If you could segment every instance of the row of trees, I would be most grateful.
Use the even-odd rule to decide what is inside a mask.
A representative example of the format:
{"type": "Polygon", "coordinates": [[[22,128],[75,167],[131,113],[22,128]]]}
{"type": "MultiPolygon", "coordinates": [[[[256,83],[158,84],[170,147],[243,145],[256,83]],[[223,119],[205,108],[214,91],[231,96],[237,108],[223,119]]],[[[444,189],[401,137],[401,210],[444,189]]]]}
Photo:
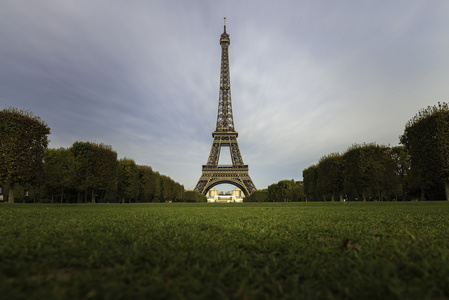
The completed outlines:
{"type": "Polygon", "coordinates": [[[282,180],[277,183],[270,185],[267,189],[255,191],[244,199],[245,202],[294,202],[305,201],[303,183],[302,181],[286,180],[282,180]]]}
{"type": "Polygon", "coordinates": [[[88,201],[94,203],[98,201],[143,202],[183,201],[184,197],[184,187],[167,176],[154,172],[150,166],[138,165],[131,159],[125,158],[117,160],[117,154],[110,146],[86,142],[75,142],[69,149],[48,149],[44,158],[43,182],[53,201],[55,193],[59,193],[62,202],[64,198],[64,192],[67,191],[67,200],[72,192],[77,194],[77,202],[84,202],[88,201]]]}
{"type": "Polygon", "coordinates": [[[155,202],[178,201],[206,201],[202,195],[188,195],[186,200],[183,186],[166,176],[154,171],[148,166],[137,165],[131,158],[117,159],[117,153],[108,145],[86,142],[76,142],[69,148],[47,149],[48,143],[47,137],[50,132],[48,125],[29,111],[12,108],[7,108],[0,111],[0,186],[3,193],[2,197],[8,195],[8,202],[14,202],[16,190],[29,190],[28,197],[38,201],[42,199],[53,202],[155,202]]]}
{"type": "Polygon", "coordinates": [[[391,147],[374,144],[364,144],[362,145],[354,145],[347,150],[344,154],[335,153],[322,157],[318,164],[309,167],[303,171],[304,187],[305,196],[309,199],[316,200],[331,200],[360,199],[364,201],[371,199],[376,199],[380,200],[391,199],[401,200],[407,197],[407,185],[406,176],[409,170],[409,162],[407,153],[404,147],[400,146],[395,147],[391,147]]]}
{"type": "MultiPolygon", "coordinates": [[[[267,190],[258,191],[247,197],[244,201],[300,201],[305,199],[318,200],[370,199],[387,200],[391,199],[404,200],[417,197],[434,200],[444,198],[449,199],[449,104],[439,102],[438,105],[422,110],[406,124],[404,134],[399,138],[403,146],[392,147],[374,144],[353,145],[343,154],[335,153],[322,157],[317,164],[311,166],[303,171],[303,183],[285,180],[269,186],[267,190]]],[[[190,194],[186,197],[183,187],[168,177],[155,172],[149,166],[139,166],[131,159],[117,159],[117,153],[109,146],[84,142],[76,142],[68,149],[47,149],[48,142],[47,137],[50,132],[48,125],[30,112],[13,108],[8,108],[0,111],[0,183],[9,194],[9,201],[14,202],[16,184],[38,186],[40,191],[42,186],[47,196],[54,201],[54,195],[59,193],[61,201],[69,201],[76,194],[76,202],[87,202],[88,196],[91,202],[102,201],[118,201],[122,202],[143,201],[179,201],[189,199],[189,201],[204,201],[204,197],[190,194]]]]}
{"type": "MultiPolygon", "coordinates": [[[[117,159],[117,153],[108,145],[77,141],[70,148],[48,149],[44,153],[42,169],[32,182],[22,183],[23,188],[34,190],[31,197],[42,199],[51,202],[75,202],[79,203],[88,202],[151,202],[184,201],[184,187],[167,176],[160,174],[148,166],[138,165],[131,159],[127,158],[117,159]]],[[[4,193],[8,192],[8,184],[4,193]]]]}
{"type": "Polygon", "coordinates": [[[374,144],[353,145],[343,154],[335,153],[322,157],[317,164],[309,167],[303,171],[304,189],[305,196],[310,199],[325,200],[361,199],[365,201],[369,199],[386,200],[409,200],[413,198],[436,200],[445,198],[449,201],[449,105],[445,103],[437,103],[439,104],[422,110],[406,124],[404,134],[399,138],[402,146],[392,147],[374,144]]]}

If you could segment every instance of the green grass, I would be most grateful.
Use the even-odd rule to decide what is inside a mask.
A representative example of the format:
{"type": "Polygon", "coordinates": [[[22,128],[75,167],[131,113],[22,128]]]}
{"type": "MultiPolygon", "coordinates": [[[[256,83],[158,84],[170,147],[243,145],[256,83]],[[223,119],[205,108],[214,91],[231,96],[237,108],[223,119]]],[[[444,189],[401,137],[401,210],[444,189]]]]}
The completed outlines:
{"type": "Polygon", "coordinates": [[[284,203],[202,204],[126,204],[64,205],[0,204],[0,299],[445,299],[449,298],[449,202],[379,203],[284,203]],[[359,250],[341,247],[346,239],[361,246],[359,250]]]}

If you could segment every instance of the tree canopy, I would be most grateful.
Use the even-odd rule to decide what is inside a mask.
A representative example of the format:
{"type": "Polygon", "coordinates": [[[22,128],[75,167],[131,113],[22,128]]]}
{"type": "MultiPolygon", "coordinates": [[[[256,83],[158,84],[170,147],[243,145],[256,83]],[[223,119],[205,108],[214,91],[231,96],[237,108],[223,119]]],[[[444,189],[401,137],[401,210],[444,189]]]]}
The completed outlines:
{"type": "Polygon", "coordinates": [[[446,199],[449,200],[449,105],[446,103],[438,103],[437,105],[428,107],[418,112],[412,119],[408,121],[405,127],[404,133],[400,138],[401,143],[406,147],[409,153],[411,162],[411,168],[413,172],[419,179],[421,187],[421,198],[424,198],[425,189],[434,188],[440,184],[444,184],[445,187],[446,199]]]}
{"type": "Polygon", "coordinates": [[[14,187],[15,183],[31,183],[37,180],[42,173],[44,153],[48,145],[48,141],[47,137],[50,133],[50,129],[47,124],[38,117],[29,111],[10,107],[0,111],[0,181],[10,183],[9,193],[9,202],[14,202],[15,197],[14,192],[14,187]]]}
{"type": "Polygon", "coordinates": [[[404,147],[389,147],[373,143],[369,144],[353,145],[343,154],[335,153],[323,156],[319,161],[317,165],[313,165],[303,171],[304,185],[304,191],[307,199],[322,200],[331,199],[333,202],[337,196],[341,202],[348,197],[366,200],[371,199],[391,199],[406,198],[407,191],[405,189],[405,174],[408,172],[407,167],[407,155],[404,147]]]}

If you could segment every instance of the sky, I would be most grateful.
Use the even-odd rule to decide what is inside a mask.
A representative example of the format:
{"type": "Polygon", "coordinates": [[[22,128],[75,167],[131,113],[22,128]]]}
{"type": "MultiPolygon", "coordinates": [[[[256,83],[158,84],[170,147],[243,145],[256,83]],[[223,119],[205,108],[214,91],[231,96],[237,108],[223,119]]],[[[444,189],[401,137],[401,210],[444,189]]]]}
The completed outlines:
{"type": "MultiPolygon", "coordinates": [[[[221,49],[219,42],[225,16],[230,42],[229,52],[233,114],[241,154],[256,188],[261,189],[285,179],[302,180],[302,171],[326,155],[336,152],[343,153],[353,144],[369,143],[396,146],[407,122],[421,109],[449,100],[449,0],[422,1],[324,1],[298,0],[292,1],[238,0],[234,1],[134,0],[1,0],[0,5],[0,109],[11,106],[31,111],[47,123],[51,129],[49,148],[69,147],[76,141],[87,141],[111,145],[120,158],[126,157],[170,177],[188,189],[193,189],[209,156],[217,119],[221,49]]],[[[231,155],[223,152],[219,160],[225,164],[231,155]]]]}

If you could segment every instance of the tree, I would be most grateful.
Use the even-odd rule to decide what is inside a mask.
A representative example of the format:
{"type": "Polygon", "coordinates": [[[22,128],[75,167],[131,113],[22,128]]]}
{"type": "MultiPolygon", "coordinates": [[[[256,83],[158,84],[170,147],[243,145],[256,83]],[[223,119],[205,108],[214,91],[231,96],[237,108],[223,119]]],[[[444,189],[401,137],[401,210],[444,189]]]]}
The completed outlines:
{"type": "Polygon", "coordinates": [[[344,172],[344,189],[347,194],[355,194],[357,197],[362,196],[363,201],[366,201],[367,197],[371,197],[380,200],[387,199],[392,195],[397,195],[400,183],[400,173],[398,163],[404,163],[396,156],[400,154],[400,149],[393,150],[387,146],[370,143],[371,144],[353,145],[343,154],[344,172]]]}
{"type": "Polygon", "coordinates": [[[37,180],[39,175],[42,174],[44,153],[48,145],[48,141],[47,137],[50,133],[50,129],[47,124],[38,117],[29,111],[10,107],[0,111],[0,181],[10,183],[9,194],[9,202],[14,203],[14,185],[19,182],[26,183],[31,183],[37,180]]]}
{"type": "Polygon", "coordinates": [[[303,181],[296,181],[294,184],[292,194],[293,192],[293,196],[292,201],[296,202],[303,201],[305,196],[304,194],[304,190],[303,181]]]}
{"type": "Polygon", "coordinates": [[[358,196],[362,195],[363,201],[366,201],[366,196],[368,191],[370,178],[369,177],[368,170],[370,162],[368,160],[366,151],[364,151],[364,146],[357,145],[353,145],[345,152],[343,156],[344,162],[344,179],[345,177],[344,185],[344,189],[346,193],[354,193],[358,196]]]}
{"type": "Polygon", "coordinates": [[[394,172],[396,175],[394,184],[396,185],[395,191],[396,201],[398,198],[398,194],[401,194],[403,200],[407,200],[408,188],[410,169],[410,159],[407,151],[404,146],[396,146],[391,149],[390,155],[393,162],[394,172]]]}
{"type": "Polygon", "coordinates": [[[383,197],[384,184],[388,177],[386,176],[388,160],[388,147],[384,146],[380,146],[372,142],[371,144],[353,145],[343,154],[344,164],[344,188],[346,193],[354,193],[358,196],[362,196],[363,201],[366,201],[367,197],[377,196],[380,201],[383,197]]]}
{"type": "Polygon", "coordinates": [[[267,189],[263,189],[265,190],[257,190],[253,192],[249,195],[244,198],[244,202],[267,202],[268,200],[268,193],[267,189]]]}
{"type": "Polygon", "coordinates": [[[410,120],[406,123],[404,133],[400,138],[401,143],[406,147],[410,156],[411,166],[411,170],[419,179],[421,187],[421,199],[424,200],[425,194],[425,190],[429,190],[442,183],[444,185],[446,200],[449,200],[449,105],[446,103],[437,103],[439,104],[422,110],[410,120]]]}
{"type": "Polygon", "coordinates": [[[161,195],[160,202],[164,202],[169,201],[172,188],[172,184],[171,183],[170,178],[164,175],[161,175],[160,177],[161,191],[161,195]]]}
{"type": "Polygon", "coordinates": [[[293,192],[295,183],[294,180],[282,180],[277,183],[277,189],[276,198],[280,200],[278,201],[288,202],[292,201],[293,197],[293,192]]]}
{"type": "Polygon", "coordinates": [[[391,148],[383,145],[372,144],[367,147],[368,157],[370,162],[369,171],[371,192],[373,196],[377,197],[377,199],[381,201],[386,198],[391,194],[393,194],[396,187],[398,183],[396,170],[396,166],[391,154],[391,148]]]}
{"type": "Polygon", "coordinates": [[[313,165],[303,170],[303,188],[304,194],[306,198],[314,200],[318,199],[317,179],[318,177],[318,167],[317,165],[313,165]]]}
{"type": "Polygon", "coordinates": [[[123,204],[127,200],[128,202],[132,202],[132,200],[137,200],[139,193],[140,188],[139,185],[139,170],[137,166],[133,160],[128,158],[123,158],[118,161],[119,166],[118,171],[118,194],[123,204]]]}
{"type": "Polygon", "coordinates": [[[151,182],[151,187],[152,185],[151,192],[151,196],[152,194],[151,201],[154,202],[160,202],[162,201],[161,182],[161,176],[159,172],[153,172],[151,182]]]}
{"type": "Polygon", "coordinates": [[[343,169],[344,167],[342,157],[339,153],[332,153],[332,154],[325,156],[321,158],[318,165],[317,176],[317,187],[320,194],[326,199],[326,195],[330,195],[332,201],[334,201],[336,195],[339,197],[340,201],[343,201],[343,180],[344,182],[343,169]]]}
{"type": "Polygon", "coordinates": [[[250,195],[245,198],[244,202],[266,202],[264,201],[272,202],[281,201],[285,202],[300,201],[304,196],[303,181],[299,181],[295,182],[292,178],[292,180],[282,180],[277,183],[269,185],[267,189],[254,192],[250,195]]]}
{"type": "Polygon", "coordinates": [[[81,194],[84,190],[84,202],[87,202],[87,194],[89,186],[89,178],[91,177],[92,167],[89,166],[92,164],[92,158],[90,157],[93,151],[91,143],[85,142],[76,141],[70,148],[74,158],[74,164],[75,166],[73,174],[74,186],[78,193],[78,203],[82,202],[81,198],[81,194]]]}
{"type": "Polygon", "coordinates": [[[117,180],[118,170],[117,153],[113,151],[111,146],[102,144],[99,144],[91,144],[91,151],[92,149],[91,158],[92,176],[91,180],[92,196],[92,203],[96,202],[95,201],[95,190],[100,194],[100,201],[104,198],[107,192],[114,195],[117,190],[117,180]]]}
{"type": "Polygon", "coordinates": [[[74,179],[74,186],[78,191],[78,202],[80,202],[80,195],[83,190],[85,193],[85,203],[87,200],[89,188],[91,192],[91,202],[95,204],[96,198],[96,191],[100,193],[100,197],[103,198],[107,193],[111,194],[115,194],[117,187],[118,165],[116,152],[112,150],[112,147],[107,145],[88,142],[83,142],[77,141],[71,146],[70,150],[73,154],[75,162],[74,179]]]}
{"type": "Polygon", "coordinates": [[[269,202],[277,202],[277,195],[278,185],[276,184],[271,184],[267,189],[267,197],[269,202]]]}
{"type": "Polygon", "coordinates": [[[151,201],[152,197],[152,191],[153,187],[152,178],[153,171],[151,167],[139,165],[140,166],[137,166],[139,170],[139,174],[140,188],[139,197],[140,201],[145,202],[147,202],[151,201]]]}
{"type": "Polygon", "coordinates": [[[184,196],[185,190],[184,186],[176,182],[175,183],[175,196],[173,200],[179,202],[184,201],[184,196]]]}
{"type": "Polygon", "coordinates": [[[53,204],[53,196],[55,190],[60,190],[60,202],[63,203],[64,190],[73,186],[74,179],[75,165],[73,154],[69,149],[61,148],[57,149],[49,149],[45,152],[44,161],[44,172],[45,184],[51,192],[51,200],[53,204]]]}
{"type": "Polygon", "coordinates": [[[191,191],[185,191],[184,194],[184,201],[187,202],[206,202],[207,200],[206,196],[205,196],[198,192],[193,190],[191,191]]]}

